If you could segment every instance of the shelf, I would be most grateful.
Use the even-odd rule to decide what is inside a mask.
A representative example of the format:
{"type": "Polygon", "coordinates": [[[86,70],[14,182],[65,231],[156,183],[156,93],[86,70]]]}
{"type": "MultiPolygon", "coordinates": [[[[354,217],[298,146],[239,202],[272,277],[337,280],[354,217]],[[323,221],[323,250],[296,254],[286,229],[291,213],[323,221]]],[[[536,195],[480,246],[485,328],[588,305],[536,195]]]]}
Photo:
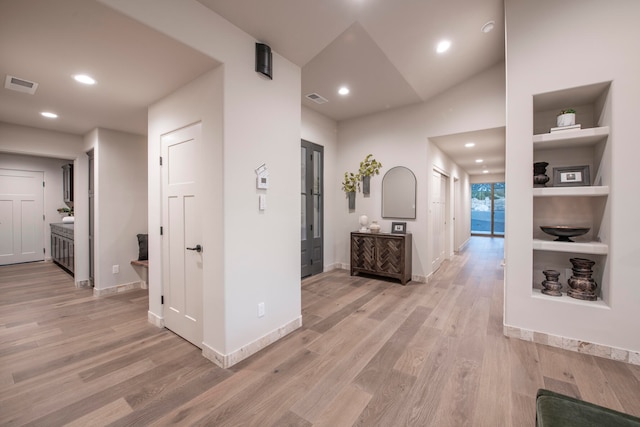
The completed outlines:
{"type": "Polygon", "coordinates": [[[565,291],[562,296],[553,296],[547,295],[542,293],[540,289],[535,289],[535,287],[532,291],[532,298],[556,302],[561,303],[572,304],[592,308],[607,309],[611,308],[600,298],[595,301],[589,301],[581,300],[568,296],[565,291]]]}
{"type": "Polygon", "coordinates": [[[608,255],[608,245],[600,242],[566,242],[542,240],[538,239],[533,239],[533,249],[543,251],[563,252],[599,255],[608,255]]]}
{"type": "Polygon", "coordinates": [[[609,195],[609,186],[580,186],[576,187],[547,187],[533,188],[533,197],[552,197],[556,196],[571,197],[601,197],[609,195]]]}
{"type": "Polygon", "coordinates": [[[534,135],[533,138],[534,149],[558,148],[562,148],[586,146],[592,146],[606,138],[609,134],[609,126],[563,131],[534,135]]]}

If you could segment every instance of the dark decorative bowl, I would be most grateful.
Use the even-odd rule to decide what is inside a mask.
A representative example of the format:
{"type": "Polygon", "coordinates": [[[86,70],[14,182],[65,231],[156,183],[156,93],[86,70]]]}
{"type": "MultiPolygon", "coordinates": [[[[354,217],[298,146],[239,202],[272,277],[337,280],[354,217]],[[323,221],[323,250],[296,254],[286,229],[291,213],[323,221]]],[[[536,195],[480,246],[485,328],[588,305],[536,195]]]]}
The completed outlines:
{"type": "Polygon", "coordinates": [[[541,230],[546,233],[553,236],[558,238],[554,241],[573,242],[569,237],[574,237],[586,234],[590,229],[590,227],[583,227],[561,226],[540,226],[541,230]]]}

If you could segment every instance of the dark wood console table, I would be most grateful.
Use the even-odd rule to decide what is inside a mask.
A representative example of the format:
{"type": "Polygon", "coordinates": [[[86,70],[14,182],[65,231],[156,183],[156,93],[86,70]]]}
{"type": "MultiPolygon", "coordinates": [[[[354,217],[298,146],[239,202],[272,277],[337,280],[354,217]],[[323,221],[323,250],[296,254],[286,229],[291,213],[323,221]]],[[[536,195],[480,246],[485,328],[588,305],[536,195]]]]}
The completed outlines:
{"type": "Polygon", "coordinates": [[[412,241],[411,234],[395,234],[383,233],[351,232],[351,276],[359,272],[399,279],[404,286],[411,279],[412,271],[412,241]]]}

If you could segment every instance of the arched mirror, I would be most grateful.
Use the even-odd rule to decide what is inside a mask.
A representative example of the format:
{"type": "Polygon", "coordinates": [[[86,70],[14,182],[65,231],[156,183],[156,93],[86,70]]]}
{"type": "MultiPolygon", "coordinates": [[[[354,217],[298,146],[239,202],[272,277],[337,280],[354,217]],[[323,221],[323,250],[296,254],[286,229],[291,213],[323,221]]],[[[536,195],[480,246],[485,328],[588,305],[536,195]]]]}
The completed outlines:
{"type": "Polygon", "coordinates": [[[412,171],[406,167],[398,166],[391,169],[385,173],[382,183],[382,218],[389,218],[416,219],[416,178],[412,171]]]}

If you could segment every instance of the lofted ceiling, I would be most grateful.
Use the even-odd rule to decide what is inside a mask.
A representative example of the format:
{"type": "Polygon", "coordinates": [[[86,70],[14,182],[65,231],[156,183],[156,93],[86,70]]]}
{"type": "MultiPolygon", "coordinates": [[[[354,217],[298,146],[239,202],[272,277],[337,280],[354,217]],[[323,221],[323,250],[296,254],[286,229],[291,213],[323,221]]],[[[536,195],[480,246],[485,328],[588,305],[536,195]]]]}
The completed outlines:
{"type": "Polygon", "coordinates": [[[504,60],[504,0],[261,0],[197,0],[302,68],[302,94],[318,93],[330,102],[320,105],[303,97],[303,104],[338,121],[397,107],[424,101],[458,84],[476,74],[504,60]],[[449,51],[443,54],[436,53],[436,44],[443,39],[451,40],[452,45],[449,51]],[[486,34],[480,30],[489,21],[495,21],[495,29],[486,34]],[[348,97],[340,97],[337,92],[341,85],[351,88],[348,97]]]}
{"type": "MultiPolygon", "coordinates": [[[[353,118],[393,108],[423,102],[504,60],[504,0],[197,0],[202,4],[222,16],[302,69],[302,104],[337,121],[353,118]],[[443,54],[435,53],[436,43],[445,38],[451,41],[451,49],[443,54]],[[327,99],[327,103],[319,105],[304,96],[314,92],[327,99]],[[495,21],[495,30],[485,34],[480,28],[489,21],[495,21]],[[338,87],[349,86],[350,94],[344,97],[337,94],[338,87]]],[[[97,126],[146,135],[147,106],[220,63],[93,0],[0,0],[0,77],[8,75],[40,83],[34,96],[0,88],[0,121],[82,135],[97,126]],[[81,86],[70,78],[79,71],[93,75],[99,83],[93,86],[81,86]],[[57,120],[48,120],[38,114],[44,110],[53,110],[60,115],[57,120]]],[[[451,137],[436,140],[443,151],[457,161],[454,151],[450,151],[451,137]]],[[[504,152],[504,130],[500,142],[504,152]]]]}

